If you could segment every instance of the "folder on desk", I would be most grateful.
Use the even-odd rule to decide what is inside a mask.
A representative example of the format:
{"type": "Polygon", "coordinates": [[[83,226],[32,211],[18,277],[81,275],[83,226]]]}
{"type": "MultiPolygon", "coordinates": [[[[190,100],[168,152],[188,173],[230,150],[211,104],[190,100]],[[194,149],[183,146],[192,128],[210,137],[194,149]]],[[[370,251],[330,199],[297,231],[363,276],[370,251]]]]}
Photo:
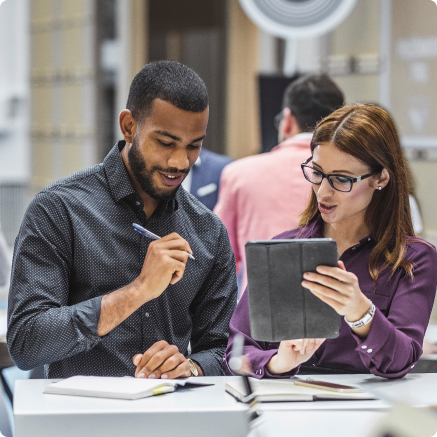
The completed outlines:
{"type": "MultiPolygon", "coordinates": [[[[322,400],[371,400],[376,399],[376,397],[360,389],[352,393],[336,392],[296,385],[292,380],[274,380],[270,379],[258,380],[251,377],[251,387],[254,393],[253,397],[259,402],[289,402],[298,401],[300,402],[322,400]]],[[[244,403],[247,394],[242,380],[234,380],[226,383],[226,391],[240,401],[244,403]]]]}
{"type": "Polygon", "coordinates": [[[173,392],[180,387],[187,388],[191,388],[214,385],[195,381],[179,379],[168,380],[158,379],[145,379],[126,376],[122,377],[77,376],[73,376],[64,380],[50,384],[45,387],[44,393],[49,394],[55,394],[79,396],[108,398],[133,400],[173,392]]]}

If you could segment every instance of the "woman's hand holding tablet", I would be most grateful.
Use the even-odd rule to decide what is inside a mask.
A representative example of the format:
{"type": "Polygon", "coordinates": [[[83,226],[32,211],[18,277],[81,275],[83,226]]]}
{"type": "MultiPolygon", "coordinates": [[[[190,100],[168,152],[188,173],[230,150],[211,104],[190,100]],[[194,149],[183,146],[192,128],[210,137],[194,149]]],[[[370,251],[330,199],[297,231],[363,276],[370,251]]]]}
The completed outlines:
{"type": "Polygon", "coordinates": [[[297,340],[291,340],[281,341],[277,354],[272,357],[266,366],[269,372],[273,374],[280,374],[288,372],[309,359],[326,339],[299,339],[297,340]]]}
{"type": "MultiPolygon", "coordinates": [[[[310,290],[314,295],[333,308],[337,313],[346,317],[347,321],[352,322],[359,320],[368,312],[372,305],[371,301],[364,295],[360,289],[357,276],[353,273],[346,271],[343,261],[339,261],[339,267],[317,266],[317,273],[308,272],[304,274],[304,281],[302,281],[302,286],[310,290]]],[[[357,328],[353,328],[357,335],[365,337],[369,331],[372,322],[367,323],[367,324],[357,328]]]]}

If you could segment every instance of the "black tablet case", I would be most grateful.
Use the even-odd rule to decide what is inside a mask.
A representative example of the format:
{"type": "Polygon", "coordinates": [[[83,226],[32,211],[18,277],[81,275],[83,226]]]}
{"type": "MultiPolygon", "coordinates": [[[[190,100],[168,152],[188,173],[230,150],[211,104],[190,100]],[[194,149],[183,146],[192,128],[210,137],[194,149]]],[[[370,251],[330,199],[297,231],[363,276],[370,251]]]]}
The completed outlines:
{"type": "Polygon", "coordinates": [[[245,244],[247,264],[249,309],[251,337],[258,341],[277,342],[285,340],[308,338],[335,338],[339,335],[340,323],[340,317],[333,309],[311,293],[308,289],[302,288],[303,272],[316,272],[317,265],[338,266],[338,256],[336,244],[333,239],[297,239],[293,240],[280,240],[250,241],[245,244]]]}

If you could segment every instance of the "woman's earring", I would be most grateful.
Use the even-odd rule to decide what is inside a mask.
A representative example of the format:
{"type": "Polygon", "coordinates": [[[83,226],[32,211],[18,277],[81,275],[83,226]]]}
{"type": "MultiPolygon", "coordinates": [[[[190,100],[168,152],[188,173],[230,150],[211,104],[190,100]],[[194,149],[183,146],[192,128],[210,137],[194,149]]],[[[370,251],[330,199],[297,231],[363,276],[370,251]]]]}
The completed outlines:
{"type": "Polygon", "coordinates": [[[381,190],[383,188],[380,186],[379,185],[378,190],[381,190]]]}

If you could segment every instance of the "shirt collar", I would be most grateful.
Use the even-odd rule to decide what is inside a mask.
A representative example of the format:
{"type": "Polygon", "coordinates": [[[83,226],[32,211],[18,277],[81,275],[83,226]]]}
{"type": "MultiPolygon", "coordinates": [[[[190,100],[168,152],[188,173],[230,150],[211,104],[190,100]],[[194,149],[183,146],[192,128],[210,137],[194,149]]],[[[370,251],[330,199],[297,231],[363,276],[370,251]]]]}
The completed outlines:
{"type": "Polygon", "coordinates": [[[359,243],[360,245],[371,241],[376,242],[376,240],[375,236],[371,233],[369,235],[361,239],[359,243]]]}
{"type": "Polygon", "coordinates": [[[313,133],[311,132],[302,132],[293,136],[294,139],[312,139],[313,135],[313,133]]]}
{"type": "MultiPolygon", "coordinates": [[[[121,152],[126,143],[123,139],[115,145],[104,159],[103,164],[112,196],[118,202],[123,199],[128,198],[136,200],[140,199],[140,197],[132,185],[129,178],[128,173],[121,156],[121,152]]],[[[176,194],[171,198],[161,202],[157,209],[161,211],[176,211],[178,208],[177,194],[180,190],[177,190],[176,194]]]]}
{"type": "Polygon", "coordinates": [[[272,149],[272,151],[274,151],[287,147],[291,146],[296,147],[303,147],[308,148],[310,154],[310,141],[313,135],[312,133],[304,132],[305,133],[300,133],[293,136],[289,137],[284,140],[279,144],[272,149]]]}
{"type": "Polygon", "coordinates": [[[121,156],[121,152],[125,145],[125,141],[121,140],[115,145],[104,159],[103,164],[107,177],[109,186],[113,197],[117,202],[126,197],[137,194],[129,179],[128,173],[121,156]]]}
{"type": "Polygon", "coordinates": [[[324,238],[323,233],[323,228],[324,222],[322,218],[318,217],[312,221],[306,226],[303,228],[299,236],[299,238],[324,238]]]}

